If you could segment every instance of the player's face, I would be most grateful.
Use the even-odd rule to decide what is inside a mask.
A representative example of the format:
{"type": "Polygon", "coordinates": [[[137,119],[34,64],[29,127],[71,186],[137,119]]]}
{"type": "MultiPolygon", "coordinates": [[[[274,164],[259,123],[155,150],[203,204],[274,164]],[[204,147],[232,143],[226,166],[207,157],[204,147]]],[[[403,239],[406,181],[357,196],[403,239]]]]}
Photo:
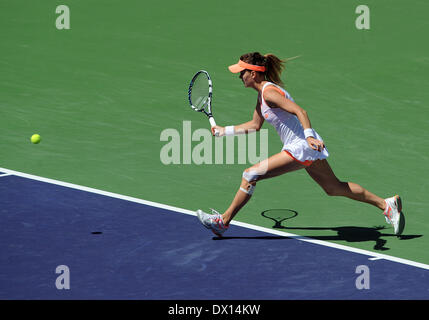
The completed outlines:
{"type": "Polygon", "coordinates": [[[244,70],[240,72],[240,76],[239,77],[243,82],[246,88],[248,86],[250,75],[250,71],[248,70],[244,70]]]}

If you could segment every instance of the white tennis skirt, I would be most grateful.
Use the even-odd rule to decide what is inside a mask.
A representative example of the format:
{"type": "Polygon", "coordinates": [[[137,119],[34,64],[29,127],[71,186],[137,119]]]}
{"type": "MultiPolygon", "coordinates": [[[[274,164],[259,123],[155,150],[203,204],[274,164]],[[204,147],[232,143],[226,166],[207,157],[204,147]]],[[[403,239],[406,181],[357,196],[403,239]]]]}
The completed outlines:
{"type": "MultiPolygon", "coordinates": [[[[290,143],[285,143],[282,150],[289,154],[292,158],[305,165],[309,165],[316,160],[320,160],[328,158],[329,153],[326,147],[321,151],[318,151],[311,148],[308,144],[306,140],[302,139],[297,139],[290,143]]],[[[319,134],[314,130],[316,136],[315,138],[321,141],[324,141],[319,134]]]]}

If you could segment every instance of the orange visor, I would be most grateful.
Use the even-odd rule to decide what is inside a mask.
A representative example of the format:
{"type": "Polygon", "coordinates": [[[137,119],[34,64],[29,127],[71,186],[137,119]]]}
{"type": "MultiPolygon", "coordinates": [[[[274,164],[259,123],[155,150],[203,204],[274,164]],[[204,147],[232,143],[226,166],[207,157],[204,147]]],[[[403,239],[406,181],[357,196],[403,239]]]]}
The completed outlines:
{"type": "Polygon", "coordinates": [[[240,61],[236,64],[229,66],[228,69],[233,73],[238,73],[242,71],[247,69],[261,72],[265,72],[266,68],[264,66],[260,66],[249,64],[241,60],[238,60],[240,61]]]}

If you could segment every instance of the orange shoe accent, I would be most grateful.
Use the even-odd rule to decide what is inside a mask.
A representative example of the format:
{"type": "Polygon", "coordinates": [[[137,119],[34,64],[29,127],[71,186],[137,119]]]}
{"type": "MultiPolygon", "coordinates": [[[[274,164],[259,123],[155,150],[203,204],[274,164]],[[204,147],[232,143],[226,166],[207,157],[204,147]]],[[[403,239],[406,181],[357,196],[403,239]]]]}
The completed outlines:
{"type": "Polygon", "coordinates": [[[384,210],[386,211],[382,213],[385,215],[390,221],[392,216],[392,215],[391,211],[392,213],[392,210],[390,206],[388,206],[387,210],[384,210]]]}

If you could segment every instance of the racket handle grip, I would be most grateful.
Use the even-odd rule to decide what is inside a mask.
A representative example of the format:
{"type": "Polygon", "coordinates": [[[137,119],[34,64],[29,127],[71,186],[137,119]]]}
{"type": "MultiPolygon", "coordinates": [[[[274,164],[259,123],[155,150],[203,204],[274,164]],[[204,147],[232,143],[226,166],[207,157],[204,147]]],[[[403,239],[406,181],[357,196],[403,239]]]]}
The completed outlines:
{"type": "MultiPolygon", "coordinates": [[[[209,117],[209,121],[211,126],[212,127],[216,126],[216,123],[213,117],[209,117]]],[[[219,131],[216,129],[214,130],[215,136],[219,136],[219,131]]]]}

